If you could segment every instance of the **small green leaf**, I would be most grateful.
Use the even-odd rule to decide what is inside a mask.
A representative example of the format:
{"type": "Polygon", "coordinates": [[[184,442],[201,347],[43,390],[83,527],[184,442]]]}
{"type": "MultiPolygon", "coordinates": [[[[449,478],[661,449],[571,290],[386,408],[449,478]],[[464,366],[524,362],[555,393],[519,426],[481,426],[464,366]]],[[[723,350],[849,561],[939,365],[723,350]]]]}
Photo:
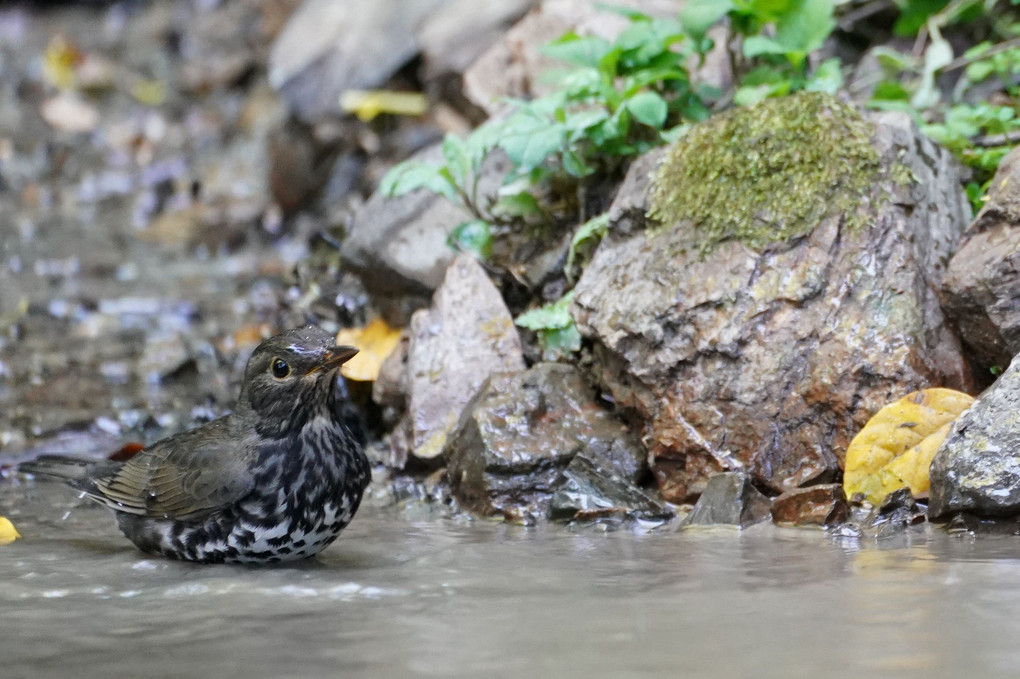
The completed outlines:
{"type": "Polygon", "coordinates": [[[503,196],[496,201],[492,208],[492,213],[499,216],[518,217],[525,217],[540,214],[541,210],[536,198],[530,193],[526,191],[503,196]]]}
{"type": "Polygon", "coordinates": [[[392,168],[383,178],[379,187],[379,192],[383,195],[390,197],[397,197],[419,189],[425,189],[445,197],[453,201],[457,201],[457,194],[454,186],[447,180],[442,172],[443,166],[417,161],[405,161],[392,168]]]}
{"type": "Polygon", "coordinates": [[[442,144],[442,152],[453,181],[462,187],[467,185],[469,176],[472,171],[471,163],[465,141],[453,134],[446,134],[442,144]]]}
{"type": "Polygon", "coordinates": [[[523,313],[514,320],[516,324],[536,332],[545,360],[557,360],[579,350],[581,345],[581,338],[569,310],[573,295],[572,291],[559,300],[536,309],[523,313]]]}
{"type": "Polygon", "coordinates": [[[492,237],[490,224],[484,220],[477,219],[461,223],[453,229],[448,238],[448,243],[455,249],[472,253],[479,259],[484,261],[491,257],[492,251],[492,237]]]}
{"type": "Polygon", "coordinates": [[[668,115],[668,106],[665,100],[655,92],[643,91],[626,100],[625,105],[635,119],[646,125],[657,129],[662,127],[668,115]]]}
{"type": "Polygon", "coordinates": [[[575,32],[570,32],[542,48],[542,53],[549,57],[583,66],[597,67],[600,61],[612,48],[609,42],[599,36],[578,36],[575,32]]]}
{"type": "Polygon", "coordinates": [[[837,58],[831,58],[821,62],[809,79],[804,89],[808,91],[824,92],[830,94],[836,94],[843,86],[844,81],[841,68],[841,61],[837,58]]]}
{"type": "Polygon", "coordinates": [[[568,278],[572,278],[575,261],[583,250],[593,250],[595,245],[602,240],[608,229],[609,219],[609,213],[605,212],[587,221],[578,228],[571,240],[567,261],[564,269],[568,278]]]}
{"type": "Polygon", "coordinates": [[[689,0],[684,6],[680,14],[680,20],[686,32],[696,40],[703,38],[709,29],[736,7],[731,0],[689,0]]]}

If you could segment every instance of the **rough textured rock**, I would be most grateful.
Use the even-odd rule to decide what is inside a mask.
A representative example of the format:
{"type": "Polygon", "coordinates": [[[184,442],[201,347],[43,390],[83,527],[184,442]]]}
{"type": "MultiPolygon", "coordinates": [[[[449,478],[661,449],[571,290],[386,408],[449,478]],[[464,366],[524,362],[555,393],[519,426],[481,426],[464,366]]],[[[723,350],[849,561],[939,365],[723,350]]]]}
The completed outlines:
{"type": "Polygon", "coordinates": [[[770,511],[771,500],[754,487],[749,476],[742,473],[729,472],[718,474],[709,480],[705,489],[692,511],[684,521],[684,526],[697,525],[735,525],[742,528],[758,523],[768,518],[770,511]]]}
{"type": "MultiPolygon", "coordinates": [[[[359,275],[373,293],[387,295],[429,294],[438,287],[455,253],[447,243],[450,232],[461,223],[473,218],[468,211],[425,189],[421,189],[395,198],[389,198],[377,193],[355,212],[341,250],[345,264],[359,275]]],[[[504,175],[508,161],[501,154],[490,154],[484,164],[478,186],[478,196],[494,195],[504,175]]],[[[437,144],[415,155],[414,160],[427,163],[442,162],[441,145],[437,144]]]]}
{"type": "MultiPolygon", "coordinates": [[[[577,285],[572,310],[581,333],[594,340],[599,377],[620,405],[645,421],[652,468],[667,501],[690,501],[702,492],[708,479],[721,471],[746,469],[777,492],[835,479],[848,441],[879,406],[908,392],[935,384],[969,391],[972,380],[955,335],[946,325],[936,294],[947,259],[965,224],[969,209],[952,156],[918,134],[904,115],[875,115],[874,144],[886,164],[898,158],[916,179],[905,187],[891,180],[874,188],[870,217],[862,227],[847,228],[844,214],[824,218],[808,235],[756,250],[735,241],[725,241],[703,257],[688,250],[690,224],[666,224],[650,236],[635,223],[620,236],[603,241],[577,285]]],[[[647,197],[620,192],[614,212],[636,221],[647,197]]],[[[642,191],[640,178],[629,177],[626,184],[642,191]]],[[[636,163],[632,172],[648,173],[647,165],[636,163]]]]}
{"type": "Polygon", "coordinates": [[[418,459],[433,459],[441,453],[466,404],[490,374],[524,370],[522,346],[512,319],[499,293],[477,261],[471,255],[459,255],[449,267],[442,285],[436,292],[431,308],[416,311],[411,320],[406,376],[411,452],[418,459]]]}
{"type": "Polygon", "coordinates": [[[585,453],[580,453],[573,458],[563,473],[564,482],[553,494],[551,505],[553,517],[577,520],[588,520],[619,517],[649,520],[666,520],[676,516],[676,511],[669,505],[654,499],[625,479],[613,472],[592,462],[585,453]]]}
{"type": "Polygon", "coordinates": [[[352,0],[306,0],[290,18],[273,45],[269,60],[269,79],[272,86],[280,90],[294,112],[304,121],[311,122],[325,115],[340,113],[339,98],[344,90],[379,87],[418,52],[413,30],[430,13],[443,4],[444,0],[378,0],[369,4],[352,0]]]}
{"type": "Polygon", "coordinates": [[[957,419],[952,430],[933,459],[930,469],[929,517],[936,518],[962,511],[991,516],[1004,516],[1020,514],[1020,359],[1014,359],[1010,366],[989,389],[976,400],[973,406],[957,419]]]}
{"type": "Polygon", "coordinates": [[[526,371],[493,375],[464,409],[464,414],[446,445],[445,454],[453,493],[468,509],[484,514],[501,514],[509,518],[526,520],[547,514],[552,495],[562,482],[561,474],[575,456],[583,452],[591,462],[629,483],[643,472],[644,451],[638,439],[613,415],[595,403],[594,395],[578,370],[568,364],[540,363],[526,371]]]}
{"type": "Polygon", "coordinates": [[[989,200],[969,228],[949,264],[943,286],[943,307],[956,325],[965,344],[973,351],[975,359],[983,368],[1005,367],[1020,350],[1020,149],[1015,149],[1003,159],[990,187],[989,200]]]}
{"type": "Polygon", "coordinates": [[[850,508],[841,484],[823,484],[788,491],[775,498],[772,503],[771,510],[773,521],[781,525],[818,525],[825,526],[845,522],[850,516],[850,508]]]}

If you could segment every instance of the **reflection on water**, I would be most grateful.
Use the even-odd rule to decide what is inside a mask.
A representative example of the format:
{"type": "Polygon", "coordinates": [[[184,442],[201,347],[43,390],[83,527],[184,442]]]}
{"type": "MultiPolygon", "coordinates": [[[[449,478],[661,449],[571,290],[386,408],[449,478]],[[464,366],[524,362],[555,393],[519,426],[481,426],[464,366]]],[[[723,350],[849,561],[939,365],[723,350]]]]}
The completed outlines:
{"type": "Polygon", "coordinates": [[[368,504],[336,544],[314,561],[281,568],[187,565],[144,557],[119,535],[109,514],[57,486],[20,487],[0,483],[0,513],[11,517],[25,538],[0,549],[0,676],[125,676],[373,677],[592,676],[743,677],[896,676],[900,677],[1015,676],[1020,663],[1012,622],[1020,604],[1020,542],[1017,538],[952,536],[922,527],[889,540],[836,540],[816,531],[761,526],[747,530],[666,531],[642,535],[622,531],[605,533],[552,526],[525,528],[368,504]]]}

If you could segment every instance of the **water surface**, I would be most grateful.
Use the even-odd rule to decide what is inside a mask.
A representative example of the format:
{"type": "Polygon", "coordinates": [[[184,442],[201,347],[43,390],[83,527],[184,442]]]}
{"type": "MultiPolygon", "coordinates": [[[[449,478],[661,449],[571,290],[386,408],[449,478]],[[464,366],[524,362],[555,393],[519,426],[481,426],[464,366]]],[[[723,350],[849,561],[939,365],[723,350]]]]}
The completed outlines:
{"type": "Polygon", "coordinates": [[[425,508],[398,508],[378,498],[370,500],[340,539],[316,560],[288,567],[197,566],[145,557],[119,536],[108,512],[53,484],[17,486],[11,480],[0,485],[0,512],[13,519],[25,538],[0,549],[0,677],[408,677],[753,677],[896,676],[901,677],[1016,676],[1020,663],[1014,619],[1020,606],[1020,538],[956,535],[923,526],[889,539],[840,540],[814,530],[759,526],[742,532],[726,529],[678,532],[672,528],[646,534],[549,526],[531,528],[453,517],[425,508]]]}

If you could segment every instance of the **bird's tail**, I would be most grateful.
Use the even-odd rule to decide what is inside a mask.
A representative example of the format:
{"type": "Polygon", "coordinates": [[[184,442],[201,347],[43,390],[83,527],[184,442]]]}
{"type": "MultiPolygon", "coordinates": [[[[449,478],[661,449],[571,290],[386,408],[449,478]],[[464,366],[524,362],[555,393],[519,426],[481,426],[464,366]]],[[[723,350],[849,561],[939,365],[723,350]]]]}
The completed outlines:
{"type": "Polygon", "coordinates": [[[65,455],[42,455],[34,460],[22,463],[18,467],[19,472],[33,475],[42,478],[60,480],[73,487],[88,491],[91,484],[91,480],[107,466],[120,466],[117,462],[65,455]]]}

